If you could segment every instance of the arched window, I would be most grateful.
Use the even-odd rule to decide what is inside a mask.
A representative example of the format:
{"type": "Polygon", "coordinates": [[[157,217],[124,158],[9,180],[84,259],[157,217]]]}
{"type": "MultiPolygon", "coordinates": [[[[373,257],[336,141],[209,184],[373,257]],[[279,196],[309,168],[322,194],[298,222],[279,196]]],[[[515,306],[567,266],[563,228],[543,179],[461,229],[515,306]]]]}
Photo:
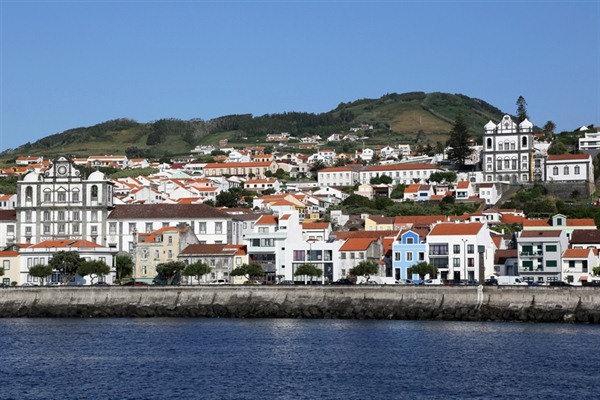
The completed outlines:
{"type": "Polygon", "coordinates": [[[579,175],[580,173],[580,168],[579,166],[575,166],[574,169],[574,173],[575,175],[579,175]]]}
{"type": "Polygon", "coordinates": [[[33,193],[33,188],[31,186],[27,186],[25,192],[25,196],[27,201],[32,201],[33,193]]]}
{"type": "Polygon", "coordinates": [[[507,140],[505,140],[504,145],[504,150],[509,150],[509,141],[507,140]]]}
{"type": "Polygon", "coordinates": [[[553,175],[558,175],[558,167],[554,166],[556,167],[553,167],[553,175]]]}
{"type": "Polygon", "coordinates": [[[97,185],[92,185],[91,190],[91,196],[92,200],[98,200],[98,189],[97,185]]]}
{"type": "Polygon", "coordinates": [[[492,147],[492,139],[490,138],[488,138],[486,142],[487,143],[487,147],[488,149],[492,147]]]}
{"type": "Polygon", "coordinates": [[[568,175],[569,173],[569,168],[570,167],[566,166],[564,168],[564,175],[568,175]]]}
{"type": "Polygon", "coordinates": [[[510,145],[510,149],[513,150],[515,150],[516,146],[514,141],[511,141],[510,145]]]}
{"type": "Polygon", "coordinates": [[[524,136],[522,138],[522,147],[527,147],[527,138],[528,137],[524,136]]]}

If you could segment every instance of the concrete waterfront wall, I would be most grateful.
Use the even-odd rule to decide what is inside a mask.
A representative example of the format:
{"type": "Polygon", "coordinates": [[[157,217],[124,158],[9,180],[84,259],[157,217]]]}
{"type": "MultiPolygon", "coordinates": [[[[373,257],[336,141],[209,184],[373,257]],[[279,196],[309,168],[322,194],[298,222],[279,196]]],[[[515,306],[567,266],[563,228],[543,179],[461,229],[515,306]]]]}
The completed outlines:
{"type": "Polygon", "coordinates": [[[476,321],[519,321],[600,323],[600,288],[592,287],[439,287],[429,286],[419,287],[389,285],[385,286],[350,286],[346,287],[326,286],[213,286],[191,287],[95,287],[10,288],[0,290],[0,317],[157,317],[161,316],[186,317],[277,318],[403,319],[423,320],[428,319],[476,321]]]}

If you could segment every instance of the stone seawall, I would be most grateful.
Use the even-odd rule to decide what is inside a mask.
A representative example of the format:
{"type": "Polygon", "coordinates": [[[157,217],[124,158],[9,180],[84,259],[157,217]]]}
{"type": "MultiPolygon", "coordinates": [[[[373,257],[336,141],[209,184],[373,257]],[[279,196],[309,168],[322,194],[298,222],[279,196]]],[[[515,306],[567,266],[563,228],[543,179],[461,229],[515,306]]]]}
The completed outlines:
{"type": "Polygon", "coordinates": [[[519,321],[600,323],[600,288],[588,287],[555,288],[551,287],[418,287],[389,285],[385,286],[352,286],[346,287],[324,286],[213,286],[191,287],[117,287],[96,288],[84,287],[12,288],[0,290],[0,317],[219,317],[242,318],[303,318],[449,320],[476,321],[519,321]]]}

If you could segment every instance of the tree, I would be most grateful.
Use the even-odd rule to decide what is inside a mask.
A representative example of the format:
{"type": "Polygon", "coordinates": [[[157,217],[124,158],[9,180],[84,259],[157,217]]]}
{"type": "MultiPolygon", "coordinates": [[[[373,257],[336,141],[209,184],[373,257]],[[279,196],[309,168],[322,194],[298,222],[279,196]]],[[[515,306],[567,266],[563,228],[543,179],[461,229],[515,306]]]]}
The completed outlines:
{"type": "Polygon", "coordinates": [[[255,263],[250,264],[243,264],[233,270],[230,274],[232,276],[245,276],[248,280],[252,280],[254,278],[264,279],[264,270],[260,265],[255,263]]]}
{"type": "Polygon", "coordinates": [[[29,275],[40,278],[41,283],[42,287],[44,284],[44,279],[51,275],[53,270],[51,266],[42,264],[36,264],[29,268],[29,275]]]}
{"type": "Polygon", "coordinates": [[[308,263],[304,263],[299,266],[298,267],[294,273],[294,276],[309,276],[310,278],[310,282],[314,281],[313,280],[313,277],[318,277],[323,275],[323,270],[317,267],[313,264],[308,263]]]}
{"type": "Polygon", "coordinates": [[[190,276],[195,277],[197,282],[200,283],[201,277],[211,272],[211,268],[208,264],[200,262],[196,262],[186,266],[182,273],[185,276],[190,276]]]}
{"type": "Polygon", "coordinates": [[[556,124],[555,126],[554,122],[549,120],[550,121],[547,121],[543,128],[543,131],[547,139],[552,139],[554,132],[555,128],[556,130],[556,124]]]}
{"type": "Polygon", "coordinates": [[[185,267],[185,263],[178,261],[170,261],[172,262],[162,263],[156,266],[157,277],[155,278],[158,283],[166,285],[171,285],[179,282],[178,278],[181,272],[185,267]]]}
{"type": "Polygon", "coordinates": [[[357,266],[352,269],[352,274],[356,276],[365,276],[368,282],[371,275],[379,273],[379,267],[375,261],[369,261],[365,260],[360,262],[357,266]]]}
{"type": "Polygon", "coordinates": [[[106,274],[110,273],[110,268],[104,261],[98,260],[92,260],[88,261],[83,261],[80,265],[77,270],[77,274],[83,277],[83,276],[90,275],[90,282],[93,283],[95,278],[106,275],[106,274]]]}
{"type": "Polygon", "coordinates": [[[0,267],[0,276],[4,276],[5,272],[4,268],[0,267]]]}
{"type": "Polygon", "coordinates": [[[518,123],[522,122],[526,119],[528,119],[527,108],[526,110],[527,103],[524,98],[523,96],[519,96],[519,97],[516,102],[517,107],[517,111],[518,123]]]}
{"type": "Polygon", "coordinates": [[[237,207],[241,196],[240,196],[239,192],[231,190],[223,191],[216,196],[216,207],[222,207],[233,208],[237,207]]]}
{"type": "Polygon", "coordinates": [[[121,279],[128,276],[131,276],[134,267],[134,263],[129,255],[117,255],[115,261],[116,275],[117,279],[121,279]]]}
{"type": "Polygon", "coordinates": [[[76,274],[79,267],[84,260],[80,257],[78,253],[74,251],[59,251],[48,261],[48,265],[54,270],[60,272],[62,282],[65,283],[69,282],[73,280],[76,274]]]}
{"type": "Polygon", "coordinates": [[[447,142],[447,146],[450,147],[448,154],[448,159],[455,161],[459,166],[463,166],[467,158],[473,151],[469,145],[470,137],[468,130],[461,113],[458,113],[455,120],[452,130],[450,132],[450,136],[447,142]]]}
{"type": "Polygon", "coordinates": [[[437,274],[437,267],[424,261],[423,261],[416,264],[409,268],[408,268],[407,272],[412,275],[413,274],[418,274],[420,279],[423,279],[425,275],[429,274],[433,279],[437,274]]]}

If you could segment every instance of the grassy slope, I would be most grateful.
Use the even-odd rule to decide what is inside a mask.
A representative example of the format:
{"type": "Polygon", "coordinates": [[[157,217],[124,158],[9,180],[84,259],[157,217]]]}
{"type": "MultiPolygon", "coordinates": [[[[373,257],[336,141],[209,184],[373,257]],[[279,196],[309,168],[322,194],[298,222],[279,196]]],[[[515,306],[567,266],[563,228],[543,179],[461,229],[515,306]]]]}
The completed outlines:
{"type": "MultiPolygon", "coordinates": [[[[424,131],[427,143],[434,144],[438,141],[445,142],[456,114],[461,111],[472,134],[478,135],[482,133],[483,127],[490,119],[498,122],[502,115],[501,111],[478,100],[459,95],[443,93],[409,93],[399,95],[395,94],[382,96],[378,99],[363,99],[343,105],[343,109],[351,111],[355,116],[353,127],[363,123],[368,123],[378,126],[389,126],[389,129],[377,129],[367,143],[373,144],[410,143],[414,141],[418,131],[424,131]]],[[[28,146],[24,146],[11,153],[3,154],[4,158],[33,154],[42,154],[47,157],[63,154],[91,155],[123,154],[126,148],[133,146],[143,149],[148,149],[146,142],[151,129],[149,124],[126,120],[118,122],[108,121],[93,127],[73,129],[54,136],[63,139],[50,145],[42,140],[28,146]]],[[[240,132],[231,131],[215,133],[201,138],[197,143],[217,145],[220,139],[230,139],[229,145],[238,146],[264,143],[256,140],[240,141],[240,132]]],[[[154,148],[155,153],[189,154],[190,146],[177,135],[169,135],[165,140],[154,148]]],[[[334,114],[340,111],[339,107],[330,112],[334,114]]]]}

